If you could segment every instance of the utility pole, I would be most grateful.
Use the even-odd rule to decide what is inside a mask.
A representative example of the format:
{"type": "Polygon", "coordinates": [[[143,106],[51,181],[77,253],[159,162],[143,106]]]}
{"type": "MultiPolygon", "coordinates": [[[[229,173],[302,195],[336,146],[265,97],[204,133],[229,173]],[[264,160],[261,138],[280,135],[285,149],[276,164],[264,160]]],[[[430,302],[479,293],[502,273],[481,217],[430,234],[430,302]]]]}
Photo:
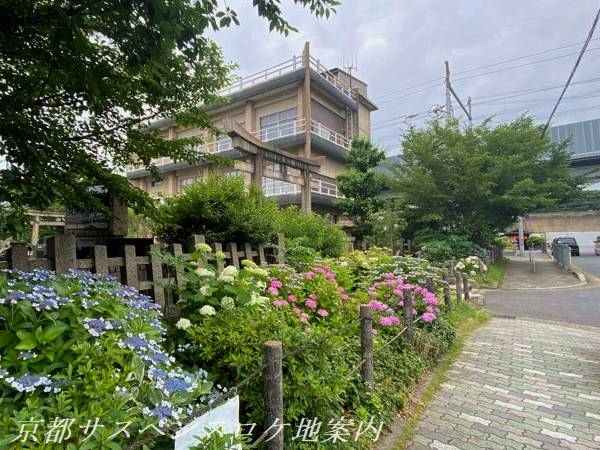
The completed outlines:
{"type": "Polygon", "coordinates": [[[445,81],[446,103],[446,112],[448,120],[453,118],[453,108],[451,98],[450,74],[449,64],[448,61],[445,61],[445,81]]]}
{"type": "Polygon", "coordinates": [[[454,90],[451,84],[450,79],[450,74],[449,65],[448,61],[445,61],[445,66],[446,74],[445,78],[446,94],[446,107],[448,114],[448,118],[453,118],[453,112],[451,100],[451,95],[455,98],[461,108],[465,113],[469,121],[469,126],[473,125],[472,124],[471,105],[471,97],[468,98],[468,110],[465,106],[454,90]]]}
{"type": "Polygon", "coordinates": [[[469,123],[469,128],[472,128],[472,101],[470,96],[469,95],[467,102],[468,115],[469,123]]]}

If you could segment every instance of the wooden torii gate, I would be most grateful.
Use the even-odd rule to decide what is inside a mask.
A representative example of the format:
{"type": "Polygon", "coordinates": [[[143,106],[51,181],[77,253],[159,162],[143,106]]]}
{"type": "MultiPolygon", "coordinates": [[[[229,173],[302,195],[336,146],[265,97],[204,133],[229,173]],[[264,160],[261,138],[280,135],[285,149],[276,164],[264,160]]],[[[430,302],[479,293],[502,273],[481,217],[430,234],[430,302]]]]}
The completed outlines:
{"type": "Polygon", "coordinates": [[[261,190],[264,177],[299,185],[301,189],[301,207],[304,212],[312,212],[312,200],[311,181],[313,177],[320,177],[319,171],[320,163],[314,160],[299,156],[279,149],[270,144],[262,142],[239,126],[235,125],[228,134],[232,141],[232,148],[240,153],[243,161],[236,161],[235,165],[236,169],[251,174],[252,185],[261,190]]]}

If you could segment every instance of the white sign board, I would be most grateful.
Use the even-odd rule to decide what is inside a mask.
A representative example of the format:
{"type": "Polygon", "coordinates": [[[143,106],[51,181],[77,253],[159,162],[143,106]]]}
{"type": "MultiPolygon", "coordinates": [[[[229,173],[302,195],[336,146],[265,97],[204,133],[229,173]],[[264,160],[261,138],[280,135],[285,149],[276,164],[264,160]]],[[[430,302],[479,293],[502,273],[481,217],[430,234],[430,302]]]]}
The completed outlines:
{"type": "Polygon", "coordinates": [[[175,450],[187,450],[193,446],[198,444],[199,440],[207,436],[214,430],[220,430],[226,434],[237,434],[239,430],[239,396],[235,396],[223,404],[209,411],[205,414],[197,418],[178,431],[175,436],[175,450]]]}

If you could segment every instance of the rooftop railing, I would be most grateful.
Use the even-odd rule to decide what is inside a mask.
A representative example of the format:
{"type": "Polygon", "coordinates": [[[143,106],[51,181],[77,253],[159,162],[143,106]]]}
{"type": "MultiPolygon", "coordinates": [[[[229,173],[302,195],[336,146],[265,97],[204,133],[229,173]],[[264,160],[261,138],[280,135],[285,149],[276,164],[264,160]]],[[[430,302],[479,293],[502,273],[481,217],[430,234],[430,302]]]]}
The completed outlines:
{"type": "Polygon", "coordinates": [[[258,72],[247,76],[237,78],[232,84],[219,92],[220,95],[225,96],[259,84],[266,81],[277,78],[302,68],[302,57],[293,55],[295,56],[281,63],[258,72]]]}
{"type": "MultiPolygon", "coordinates": [[[[223,96],[227,96],[239,91],[282,76],[295,71],[303,67],[302,57],[294,55],[289,59],[281,63],[247,76],[239,77],[228,86],[218,93],[223,96]]],[[[352,90],[347,87],[330,71],[322,64],[319,59],[309,56],[309,65],[318,75],[343,94],[350,99],[355,99],[352,90]]]]}

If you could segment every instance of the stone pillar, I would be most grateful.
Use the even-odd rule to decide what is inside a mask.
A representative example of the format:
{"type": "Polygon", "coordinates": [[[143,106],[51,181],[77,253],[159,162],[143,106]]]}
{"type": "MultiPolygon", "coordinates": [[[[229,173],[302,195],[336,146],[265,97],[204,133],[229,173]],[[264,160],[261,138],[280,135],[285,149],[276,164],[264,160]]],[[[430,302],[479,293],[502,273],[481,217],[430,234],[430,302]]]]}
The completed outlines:
{"type": "Polygon", "coordinates": [[[301,208],[303,212],[308,213],[312,212],[312,202],[311,179],[311,175],[309,170],[305,170],[303,173],[304,182],[301,188],[301,208]]]}
{"type": "Polygon", "coordinates": [[[254,106],[254,102],[248,101],[245,105],[245,129],[250,133],[252,133],[258,129],[258,126],[256,122],[256,111],[254,106]]]}
{"type": "Polygon", "coordinates": [[[311,109],[311,89],[310,66],[310,47],[309,42],[306,41],[302,57],[302,61],[304,68],[304,80],[302,97],[303,115],[305,122],[305,137],[304,152],[303,156],[307,158],[311,157],[311,122],[312,118],[311,109]]]}
{"type": "Polygon", "coordinates": [[[519,215],[518,220],[518,234],[519,254],[520,256],[524,256],[524,226],[523,217],[519,215]]]}
{"type": "Polygon", "coordinates": [[[257,149],[258,151],[256,155],[254,156],[253,161],[252,184],[256,189],[262,190],[262,182],[264,174],[264,157],[262,149],[257,149]]]}
{"type": "Polygon", "coordinates": [[[32,226],[31,243],[34,248],[34,251],[39,241],[40,222],[40,218],[37,214],[36,216],[34,216],[31,224],[32,226]]]}

